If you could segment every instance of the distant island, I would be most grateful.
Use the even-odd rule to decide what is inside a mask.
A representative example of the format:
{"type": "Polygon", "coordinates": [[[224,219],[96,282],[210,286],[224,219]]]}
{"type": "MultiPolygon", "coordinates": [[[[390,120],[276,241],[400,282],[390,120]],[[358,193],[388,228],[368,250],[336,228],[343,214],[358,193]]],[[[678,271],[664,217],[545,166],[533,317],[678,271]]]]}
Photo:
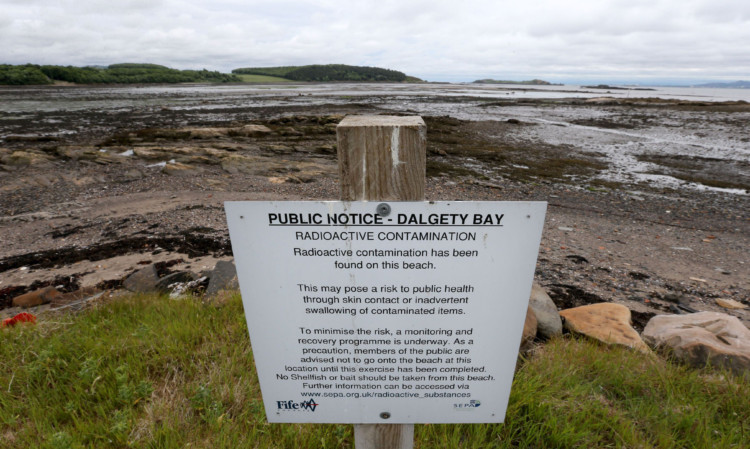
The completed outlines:
{"type": "Polygon", "coordinates": [[[627,87],[612,86],[604,84],[598,84],[600,85],[582,86],[582,88],[593,89],[619,90],[625,90],[646,91],[653,91],[657,89],[649,88],[627,87]]]}
{"type": "Polygon", "coordinates": [[[0,85],[45,85],[59,83],[92,84],[129,84],[205,82],[214,83],[243,82],[239,77],[214,71],[202,70],[178,70],[155,64],[124,63],[110,65],[105,67],[97,66],[82,67],[51,65],[37,65],[33,64],[19,65],[0,65],[0,85]]]}
{"type": "Polygon", "coordinates": [[[326,65],[284,66],[276,67],[262,67],[240,68],[232,70],[232,74],[240,76],[247,82],[272,82],[276,81],[283,82],[295,81],[316,82],[335,82],[339,81],[362,82],[422,82],[417,78],[408,76],[402,72],[393,70],[374,67],[345,65],[341,64],[329,64],[326,65]]]}
{"type": "Polygon", "coordinates": [[[736,81],[732,82],[716,82],[697,85],[691,87],[714,88],[736,88],[743,89],[750,88],[750,81],[736,81]]]}
{"type": "Polygon", "coordinates": [[[554,84],[544,80],[536,79],[524,81],[497,80],[491,79],[482,79],[480,80],[473,81],[473,83],[490,84],[500,84],[523,85],[543,85],[547,86],[556,85],[563,85],[561,84],[554,84]]]}

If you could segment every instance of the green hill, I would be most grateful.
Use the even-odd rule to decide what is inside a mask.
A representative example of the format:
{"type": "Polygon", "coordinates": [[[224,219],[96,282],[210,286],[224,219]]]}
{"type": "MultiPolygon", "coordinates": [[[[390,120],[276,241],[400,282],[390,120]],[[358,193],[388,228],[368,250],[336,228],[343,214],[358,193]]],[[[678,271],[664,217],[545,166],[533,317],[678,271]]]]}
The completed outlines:
{"type": "Polygon", "coordinates": [[[0,65],[0,85],[30,85],[51,84],[55,82],[66,82],[80,84],[124,84],[169,83],[204,82],[214,83],[241,82],[240,78],[234,75],[205,70],[178,70],[155,64],[124,63],[111,65],[105,68],[97,67],[82,67],[51,65],[0,65]]]}
{"type": "Polygon", "coordinates": [[[295,81],[314,81],[318,82],[339,81],[382,82],[400,82],[409,81],[407,75],[398,71],[374,67],[353,66],[338,64],[331,64],[327,65],[286,66],[274,67],[265,67],[243,68],[234,69],[231,73],[239,75],[259,75],[277,77],[295,81]]]}

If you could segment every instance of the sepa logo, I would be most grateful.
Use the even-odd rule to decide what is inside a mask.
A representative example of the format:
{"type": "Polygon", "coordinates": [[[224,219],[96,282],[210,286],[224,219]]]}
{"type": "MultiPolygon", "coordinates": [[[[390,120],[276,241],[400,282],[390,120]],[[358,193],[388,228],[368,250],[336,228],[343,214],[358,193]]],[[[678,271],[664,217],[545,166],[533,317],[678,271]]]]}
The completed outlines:
{"type": "Polygon", "coordinates": [[[300,411],[309,411],[314,412],[319,404],[315,403],[315,401],[311,398],[306,401],[299,401],[299,402],[291,400],[285,401],[277,401],[277,410],[300,411]]]}
{"type": "Polygon", "coordinates": [[[481,402],[478,400],[471,400],[467,403],[462,403],[454,404],[454,410],[471,410],[476,408],[480,406],[481,402]]]}

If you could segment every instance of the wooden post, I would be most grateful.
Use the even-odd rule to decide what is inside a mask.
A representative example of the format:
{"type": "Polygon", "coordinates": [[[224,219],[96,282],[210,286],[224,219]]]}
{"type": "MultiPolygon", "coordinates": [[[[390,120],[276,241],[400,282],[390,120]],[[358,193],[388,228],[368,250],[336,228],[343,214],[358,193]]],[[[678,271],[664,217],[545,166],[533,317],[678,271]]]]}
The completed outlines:
{"type": "Polygon", "coordinates": [[[423,201],[426,169],[426,126],[421,117],[379,116],[348,116],[341,121],[337,128],[339,168],[342,201],[423,201]]]}
{"type": "MultiPolygon", "coordinates": [[[[424,201],[426,167],[426,125],[420,116],[347,116],[337,127],[337,135],[341,197],[342,201],[424,201]]],[[[414,424],[359,424],[354,427],[356,449],[413,449],[414,424]]]]}

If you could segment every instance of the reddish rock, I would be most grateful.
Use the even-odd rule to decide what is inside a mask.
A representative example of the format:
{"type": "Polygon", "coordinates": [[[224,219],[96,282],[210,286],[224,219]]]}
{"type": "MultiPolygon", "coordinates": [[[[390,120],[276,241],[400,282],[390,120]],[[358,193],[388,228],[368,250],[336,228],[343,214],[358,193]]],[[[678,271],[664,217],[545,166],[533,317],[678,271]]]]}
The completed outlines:
{"type": "Polygon", "coordinates": [[[14,297],[12,303],[13,306],[27,308],[36,306],[48,303],[62,294],[54,288],[50,286],[14,297]]]}
{"type": "Polygon", "coordinates": [[[623,305],[610,303],[598,303],[564,310],[559,313],[565,320],[564,326],[573,332],[585,335],[608,344],[618,344],[633,348],[645,353],[650,353],[649,349],[631,325],[631,314],[629,309],[623,305]]]}

